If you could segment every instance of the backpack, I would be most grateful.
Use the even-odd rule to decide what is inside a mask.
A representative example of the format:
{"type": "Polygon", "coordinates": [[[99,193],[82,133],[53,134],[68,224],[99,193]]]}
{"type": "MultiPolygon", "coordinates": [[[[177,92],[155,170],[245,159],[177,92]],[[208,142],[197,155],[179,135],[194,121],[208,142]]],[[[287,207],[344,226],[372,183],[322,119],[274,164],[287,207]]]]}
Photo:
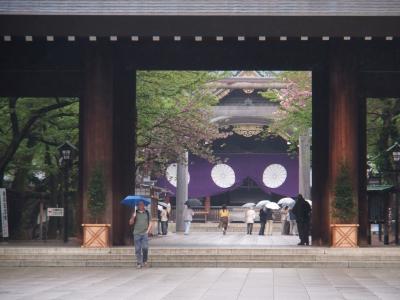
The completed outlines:
{"type": "MultiPolygon", "coordinates": [[[[150,215],[148,210],[145,210],[147,217],[147,224],[149,227],[150,221],[150,215]]],[[[132,226],[132,231],[133,231],[135,226],[136,220],[136,216],[138,212],[138,209],[137,211],[136,209],[135,214],[134,220],[132,226]]]]}

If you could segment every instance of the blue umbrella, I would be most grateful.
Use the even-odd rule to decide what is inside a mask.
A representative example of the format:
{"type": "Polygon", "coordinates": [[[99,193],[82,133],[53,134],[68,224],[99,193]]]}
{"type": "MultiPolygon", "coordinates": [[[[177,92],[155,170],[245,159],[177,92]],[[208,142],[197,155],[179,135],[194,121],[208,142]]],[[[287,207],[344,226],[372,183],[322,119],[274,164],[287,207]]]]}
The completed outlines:
{"type": "Polygon", "coordinates": [[[131,207],[135,207],[139,202],[143,202],[145,205],[149,205],[151,202],[152,201],[148,198],[141,196],[133,195],[129,195],[120,202],[123,204],[131,207]]]}

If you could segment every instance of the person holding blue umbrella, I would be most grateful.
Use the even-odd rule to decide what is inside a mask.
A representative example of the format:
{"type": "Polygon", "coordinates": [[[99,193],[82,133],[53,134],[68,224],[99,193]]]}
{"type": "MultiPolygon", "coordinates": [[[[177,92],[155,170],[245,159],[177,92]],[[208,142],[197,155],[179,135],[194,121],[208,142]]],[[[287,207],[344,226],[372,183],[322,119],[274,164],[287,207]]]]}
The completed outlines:
{"type": "MultiPolygon", "coordinates": [[[[137,262],[137,268],[141,268],[147,266],[148,254],[148,236],[151,231],[152,227],[151,219],[150,214],[145,208],[145,203],[150,203],[145,199],[135,199],[137,208],[135,212],[132,215],[129,221],[129,225],[133,225],[133,232],[135,251],[137,262]]],[[[123,201],[128,198],[127,196],[123,201]]],[[[122,202],[125,204],[130,204],[122,202]]]]}
{"type": "Polygon", "coordinates": [[[124,198],[121,202],[121,204],[123,204],[132,207],[130,208],[134,208],[139,205],[138,204],[139,202],[143,202],[145,204],[143,205],[148,205],[151,203],[151,199],[142,196],[134,195],[128,195],[128,196],[124,198]]]}

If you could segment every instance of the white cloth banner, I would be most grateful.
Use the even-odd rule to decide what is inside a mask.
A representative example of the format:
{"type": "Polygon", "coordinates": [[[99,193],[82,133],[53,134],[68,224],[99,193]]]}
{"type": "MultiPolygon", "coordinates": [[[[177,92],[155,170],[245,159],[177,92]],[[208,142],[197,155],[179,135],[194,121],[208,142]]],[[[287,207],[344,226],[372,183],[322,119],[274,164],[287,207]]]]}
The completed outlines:
{"type": "Polygon", "coordinates": [[[6,189],[4,188],[0,188],[0,216],[1,220],[0,225],[1,223],[1,228],[0,232],[2,237],[4,238],[8,238],[9,237],[8,224],[8,217],[7,206],[6,189]]]}

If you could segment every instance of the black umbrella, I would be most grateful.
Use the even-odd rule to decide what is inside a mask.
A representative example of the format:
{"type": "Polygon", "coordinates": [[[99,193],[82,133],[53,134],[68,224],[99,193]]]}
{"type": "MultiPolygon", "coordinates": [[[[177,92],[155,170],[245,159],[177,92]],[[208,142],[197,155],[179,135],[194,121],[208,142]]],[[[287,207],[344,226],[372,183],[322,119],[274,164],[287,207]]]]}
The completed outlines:
{"type": "Polygon", "coordinates": [[[191,207],[198,206],[202,206],[202,204],[200,200],[199,199],[195,199],[195,198],[193,199],[189,199],[184,203],[187,205],[191,207]]]}

